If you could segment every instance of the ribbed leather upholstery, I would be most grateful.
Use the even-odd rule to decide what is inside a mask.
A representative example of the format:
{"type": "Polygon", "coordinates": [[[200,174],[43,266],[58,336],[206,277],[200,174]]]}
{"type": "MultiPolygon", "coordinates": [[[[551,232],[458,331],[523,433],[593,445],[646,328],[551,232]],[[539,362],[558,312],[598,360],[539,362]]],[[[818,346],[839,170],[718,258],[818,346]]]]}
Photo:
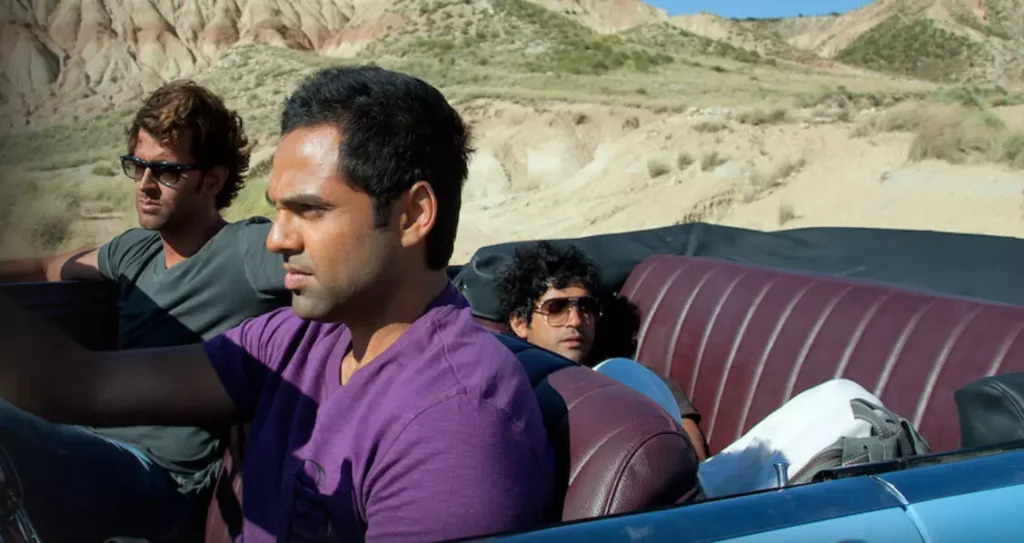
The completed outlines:
{"type": "MultiPolygon", "coordinates": [[[[523,364],[537,393],[547,430],[556,452],[558,486],[549,521],[576,520],[673,504],[690,499],[699,494],[696,454],[688,438],[681,428],[652,401],[610,378],[511,336],[500,334],[498,338],[513,351],[523,364]]],[[[206,543],[228,543],[241,521],[238,510],[242,476],[232,469],[237,463],[229,451],[217,483],[218,492],[208,511],[206,543]]]]}
{"type": "Polygon", "coordinates": [[[1024,308],[937,295],[840,278],[762,268],[713,259],[657,255],[646,260],[632,271],[622,291],[641,311],[642,321],[637,340],[637,360],[672,379],[689,395],[699,412],[714,455],[796,394],[832,378],[847,377],[875,393],[891,409],[912,421],[935,450],[956,449],[960,439],[953,391],[967,383],[993,374],[1024,370],[1024,308]]]}

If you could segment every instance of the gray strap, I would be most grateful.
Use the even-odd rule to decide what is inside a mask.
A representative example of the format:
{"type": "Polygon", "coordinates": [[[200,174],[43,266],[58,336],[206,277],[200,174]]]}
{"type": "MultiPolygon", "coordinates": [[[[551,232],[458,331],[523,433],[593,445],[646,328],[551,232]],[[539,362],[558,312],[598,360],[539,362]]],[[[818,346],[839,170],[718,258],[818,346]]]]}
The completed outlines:
{"type": "Polygon", "coordinates": [[[899,422],[898,418],[894,418],[892,413],[882,407],[858,398],[850,400],[851,408],[855,418],[865,420],[873,426],[877,435],[883,439],[889,439],[897,436],[897,431],[892,428],[898,426],[899,422]]]}

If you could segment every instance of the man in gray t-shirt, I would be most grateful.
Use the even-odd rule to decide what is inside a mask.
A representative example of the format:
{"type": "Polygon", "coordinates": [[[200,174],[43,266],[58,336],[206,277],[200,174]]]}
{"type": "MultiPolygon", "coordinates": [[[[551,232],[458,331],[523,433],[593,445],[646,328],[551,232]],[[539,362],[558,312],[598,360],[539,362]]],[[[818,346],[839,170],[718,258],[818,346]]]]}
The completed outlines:
{"type": "MultiPolygon", "coordinates": [[[[148,98],[128,131],[128,154],[120,158],[128,188],[133,180],[140,228],[130,229],[101,246],[49,257],[0,262],[0,282],[81,280],[113,282],[118,287],[119,349],[142,349],[200,343],[251,318],[291,303],[291,293],[285,288],[283,258],[264,247],[272,223],[263,217],[228,223],[220,215],[241,189],[250,154],[240,119],[209,91],[189,81],[165,84],[148,98]]],[[[228,428],[187,426],[92,428],[53,424],[17,409],[0,397],[0,453],[5,453],[20,478],[24,501],[33,504],[31,523],[45,543],[61,543],[54,531],[75,534],[75,541],[104,541],[115,537],[166,541],[201,541],[207,507],[228,428]]]]}
{"type": "MultiPolygon", "coordinates": [[[[162,242],[158,233],[141,229],[130,229],[97,249],[97,268],[103,278],[118,284],[119,334],[119,349],[148,348],[200,343],[239,324],[246,319],[290,304],[290,294],[284,288],[282,258],[267,251],[264,245],[271,223],[266,218],[252,218],[226,225],[193,255],[169,268],[165,266],[162,242]]],[[[222,452],[220,435],[225,429],[138,426],[118,428],[94,428],[92,432],[135,446],[159,466],[167,470],[185,491],[207,489],[216,475],[216,463],[222,452]]]]}

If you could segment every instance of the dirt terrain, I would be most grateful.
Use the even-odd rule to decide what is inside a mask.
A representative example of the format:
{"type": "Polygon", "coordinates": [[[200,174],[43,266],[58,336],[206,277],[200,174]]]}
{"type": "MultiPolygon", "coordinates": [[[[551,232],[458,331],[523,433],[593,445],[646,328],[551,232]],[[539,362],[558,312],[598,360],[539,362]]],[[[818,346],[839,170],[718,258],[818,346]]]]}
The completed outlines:
{"type": "Polygon", "coordinates": [[[0,43],[0,256],[50,251],[103,241],[134,222],[130,182],[118,172],[116,157],[123,152],[123,129],[142,95],[169,78],[190,77],[211,88],[242,114],[254,143],[250,183],[228,213],[231,218],[268,213],[263,200],[281,101],[303,76],[331,64],[373,62],[415,74],[440,87],[473,126],[475,148],[454,262],[465,261],[479,246],[513,239],[576,236],[701,221],[767,230],[825,225],[931,229],[1024,237],[1024,91],[1020,69],[1024,7],[1004,0],[881,0],[848,14],[771,20],[728,20],[707,14],[673,17],[637,0],[371,0],[345,3],[322,0],[203,0],[188,5],[161,0],[56,0],[36,5],[0,0],[6,16],[0,43]],[[929,49],[928,38],[947,44],[939,61],[929,49]]]}
{"type": "MultiPolygon", "coordinates": [[[[478,247],[507,240],[575,236],[649,228],[696,220],[763,230],[817,226],[856,226],[937,230],[1024,237],[1024,172],[1001,163],[954,164],[934,159],[908,160],[915,135],[908,132],[881,132],[860,136],[870,114],[845,122],[832,119],[754,126],[729,119],[729,109],[702,108],[671,115],[656,115],[638,109],[569,105],[537,113],[512,105],[491,104],[475,113],[486,136],[480,143],[467,188],[468,200],[457,245],[457,260],[465,260],[478,247]]],[[[998,110],[1008,122],[1024,116],[1020,106],[998,110]]]]}

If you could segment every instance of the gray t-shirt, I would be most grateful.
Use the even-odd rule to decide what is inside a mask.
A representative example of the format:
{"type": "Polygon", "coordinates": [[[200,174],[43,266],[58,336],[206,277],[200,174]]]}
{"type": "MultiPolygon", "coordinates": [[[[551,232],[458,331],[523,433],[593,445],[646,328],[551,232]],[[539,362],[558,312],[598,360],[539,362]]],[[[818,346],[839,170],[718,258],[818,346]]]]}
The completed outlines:
{"type": "MultiPolygon", "coordinates": [[[[157,232],[136,228],[128,230],[101,247],[98,256],[99,270],[103,277],[118,284],[119,349],[148,348],[200,343],[251,318],[290,304],[291,294],[284,287],[283,259],[264,248],[271,223],[265,218],[255,217],[226,225],[195,254],[170,268],[166,268],[160,236],[157,232]]],[[[176,478],[185,490],[201,490],[214,481],[227,428],[134,426],[115,428],[92,428],[95,433],[135,445],[176,478]]]]}

